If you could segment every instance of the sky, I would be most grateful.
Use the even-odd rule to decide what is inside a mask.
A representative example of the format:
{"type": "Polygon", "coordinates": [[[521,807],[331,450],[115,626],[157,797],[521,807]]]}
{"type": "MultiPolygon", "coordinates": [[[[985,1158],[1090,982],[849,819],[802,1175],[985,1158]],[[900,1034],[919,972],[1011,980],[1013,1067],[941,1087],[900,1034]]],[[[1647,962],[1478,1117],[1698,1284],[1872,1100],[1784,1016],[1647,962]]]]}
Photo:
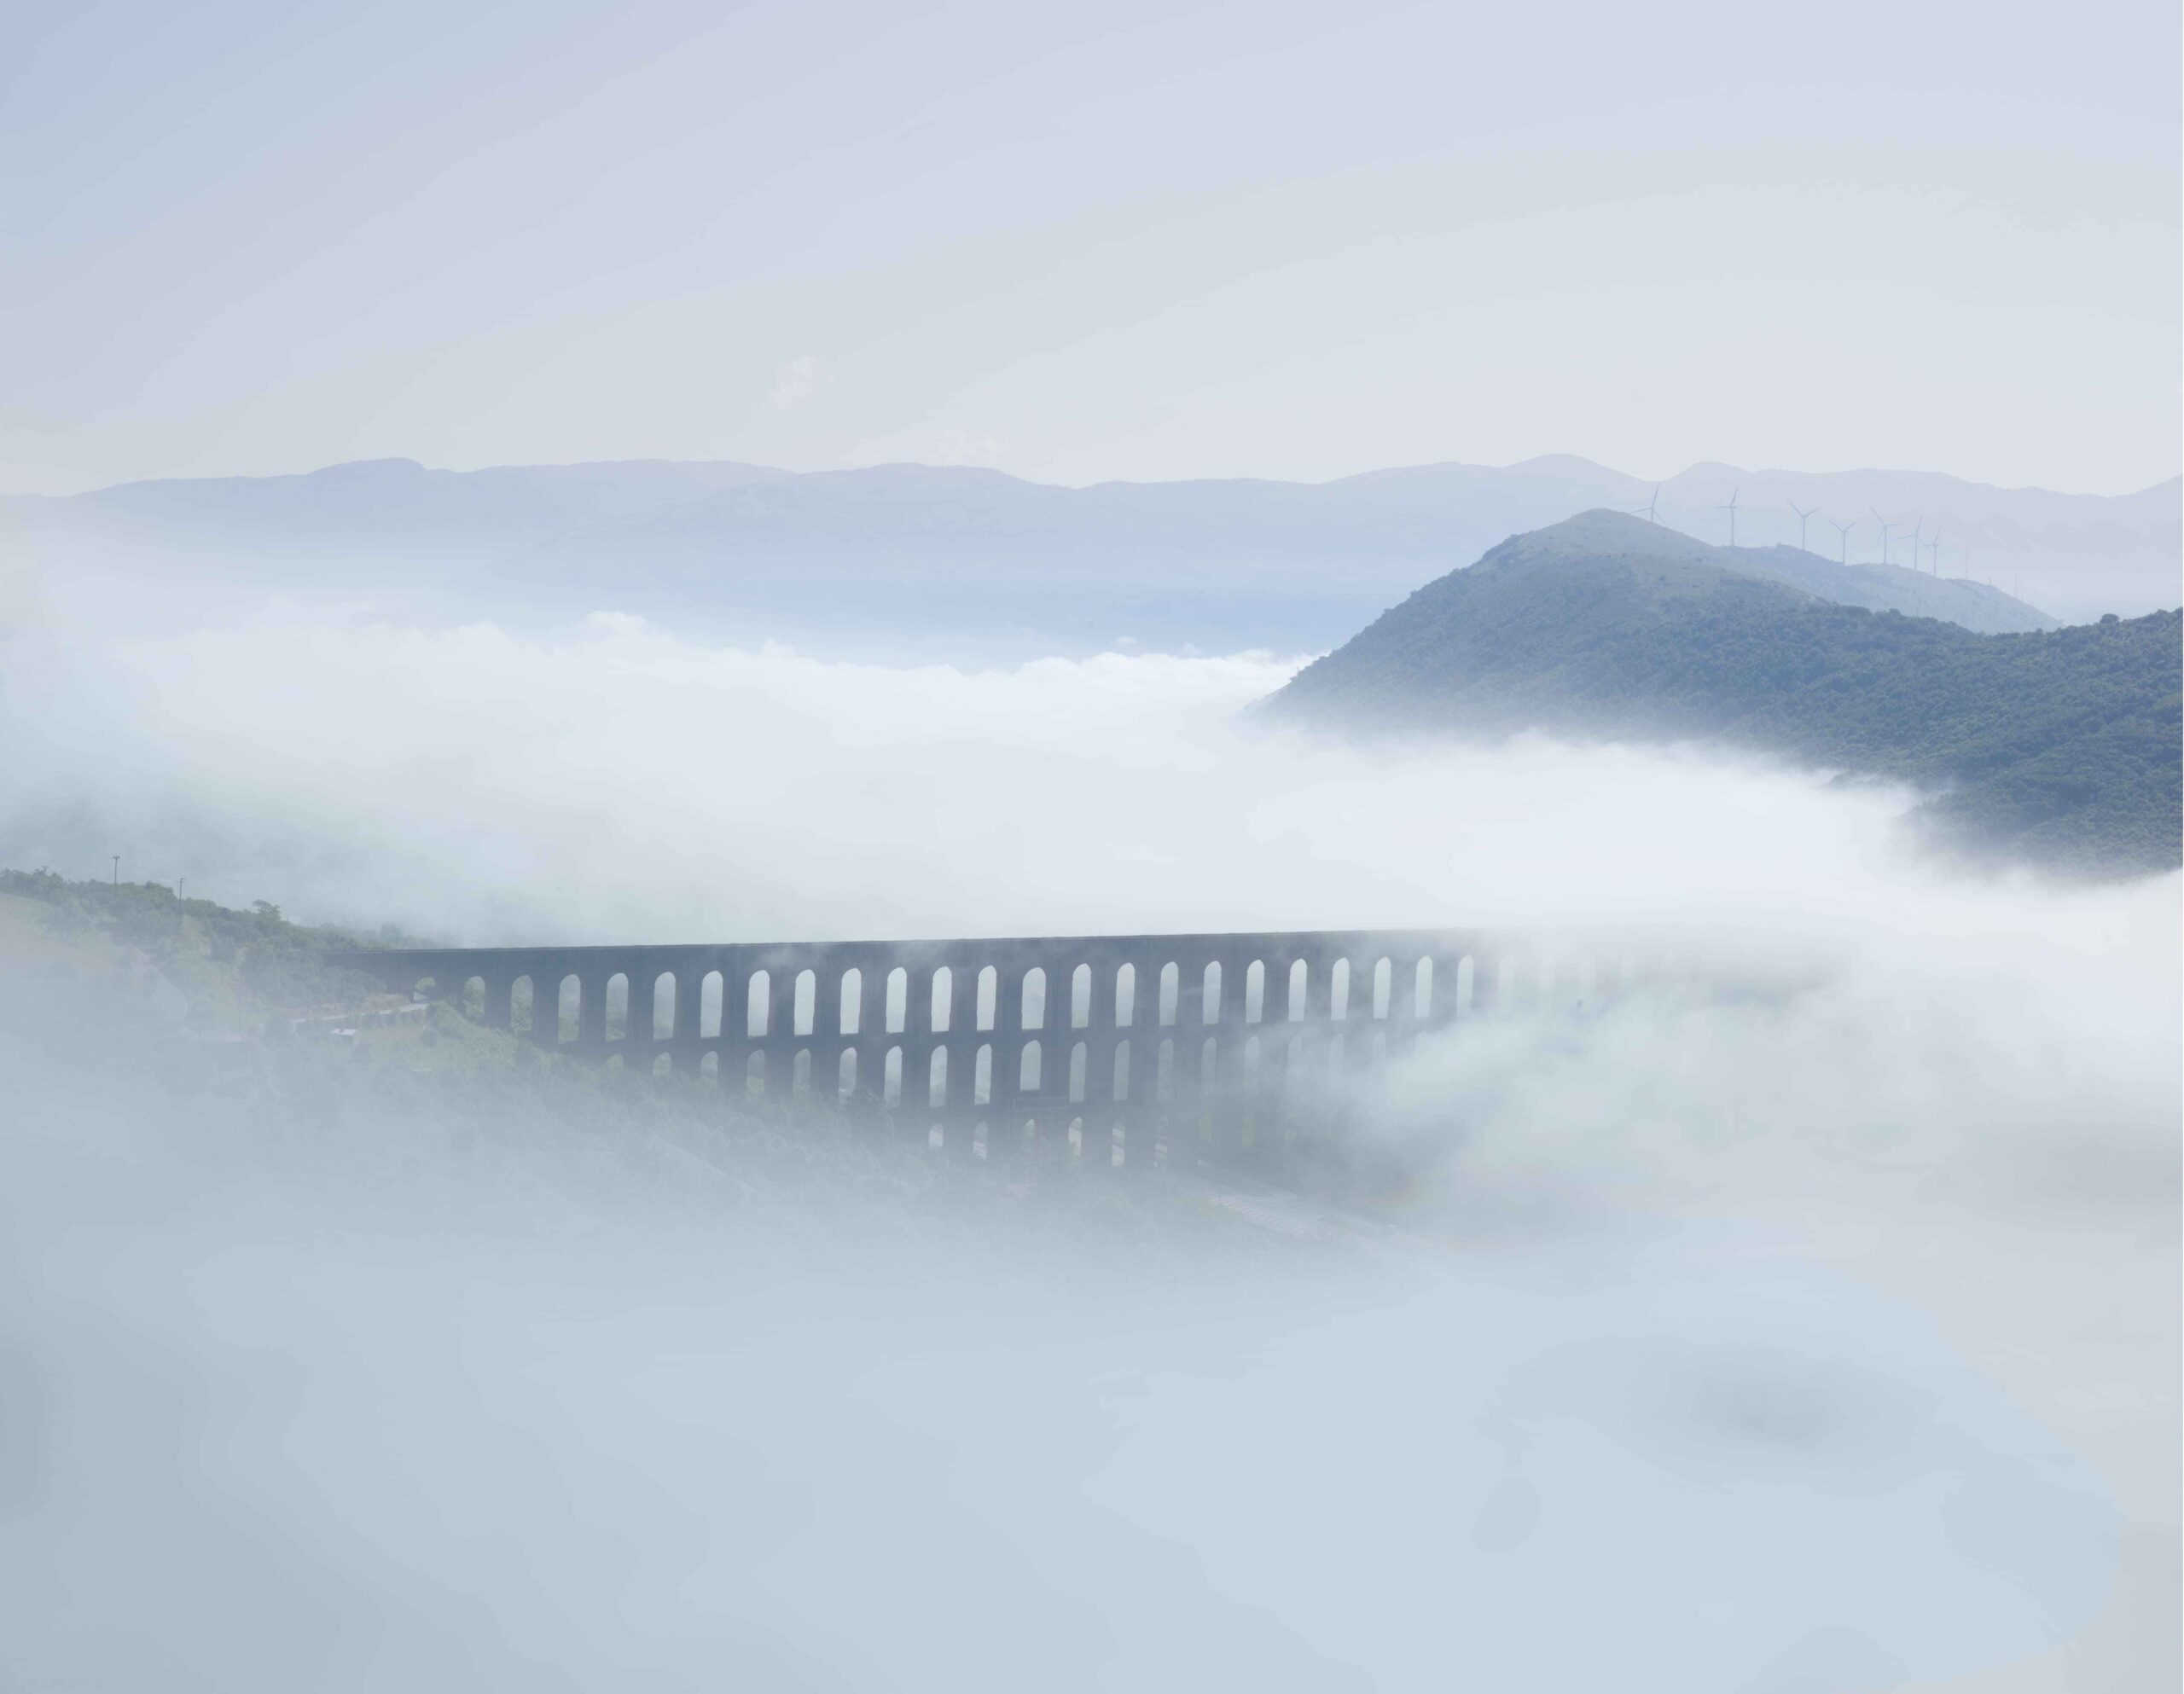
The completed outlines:
{"type": "Polygon", "coordinates": [[[22,16],[0,78],[0,491],[59,493],[144,476],[278,473],[349,458],[404,455],[451,467],[648,456],[729,457],[810,469],[903,459],[985,464],[1052,482],[1241,474],[1316,479],[1391,464],[1577,452],[1646,477],[1708,459],[1814,470],[1887,465],[2087,492],[2126,492],[2175,474],[2180,459],[2179,17],[2170,0],[2110,0],[2071,9],[1854,2],[1824,16],[1745,6],[1246,4],[1081,7],[526,3],[447,5],[82,4],[22,16]]]}

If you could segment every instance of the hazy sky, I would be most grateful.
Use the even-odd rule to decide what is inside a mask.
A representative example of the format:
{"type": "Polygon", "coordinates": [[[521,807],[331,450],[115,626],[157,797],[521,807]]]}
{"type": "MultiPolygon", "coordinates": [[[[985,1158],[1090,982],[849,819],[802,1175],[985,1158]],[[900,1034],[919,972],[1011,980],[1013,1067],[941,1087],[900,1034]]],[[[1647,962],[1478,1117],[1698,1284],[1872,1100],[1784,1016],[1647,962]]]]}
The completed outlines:
{"type": "Polygon", "coordinates": [[[2174,0],[2105,0],[2071,9],[1867,3],[1830,8],[1305,4],[1031,6],[398,4],[76,5],[17,13],[0,98],[0,490],[57,492],[136,476],[289,471],[347,457],[404,455],[447,465],[650,455],[736,457],[810,468],[899,458],[983,462],[1054,481],[1246,473],[1317,479],[1385,464],[1577,451],[1649,476],[1706,457],[1813,469],[1887,464],[2100,492],[2146,485],[2179,468],[2179,20],[2174,0]]]}

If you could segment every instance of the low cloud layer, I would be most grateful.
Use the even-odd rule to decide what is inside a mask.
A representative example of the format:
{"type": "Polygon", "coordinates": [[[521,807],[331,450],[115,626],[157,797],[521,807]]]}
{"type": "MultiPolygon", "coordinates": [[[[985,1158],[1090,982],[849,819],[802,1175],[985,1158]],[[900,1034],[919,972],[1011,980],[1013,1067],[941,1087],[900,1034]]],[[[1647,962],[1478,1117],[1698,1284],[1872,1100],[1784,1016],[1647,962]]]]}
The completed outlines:
{"type": "Polygon", "coordinates": [[[1468,1029],[1397,1067],[1361,1132],[1408,1185],[1366,1238],[1287,1246],[1215,1228],[1150,1253],[1043,1213],[1035,1250],[944,1208],[889,1224],[751,1195],[716,1211],[706,1143],[659,1117],[483,1128],[429,1110],[294,1139],[79,1082],[19,1046],[0,1139],[15,1401],[40,1408],[0,1552],[46,1668],[94,1664],[117,1684],[179,1664],[205,1685],[411,1687],[450,1678],[575,1686],[1283,1688],[1611,1686],[1669,1691],[2157,1688],[2175,1679],[2179,879],[2094,891],[1957,875],[1910,852],[1901,793],[1676,751],[1552,745],[1373,753],[1248,730],[1235,714],[1291,668],[1269,658],[1111,657],[985,672],[834,664],[784,651],[709,648],[613,617],[554,639],[297,616],[166,634],[26,618],[8,641],[0,860],[173,880],[212,896],[484,941],[690,939],[1425,924],[1672,925],[1724,964],[1703,988],[1468,1029]]]}

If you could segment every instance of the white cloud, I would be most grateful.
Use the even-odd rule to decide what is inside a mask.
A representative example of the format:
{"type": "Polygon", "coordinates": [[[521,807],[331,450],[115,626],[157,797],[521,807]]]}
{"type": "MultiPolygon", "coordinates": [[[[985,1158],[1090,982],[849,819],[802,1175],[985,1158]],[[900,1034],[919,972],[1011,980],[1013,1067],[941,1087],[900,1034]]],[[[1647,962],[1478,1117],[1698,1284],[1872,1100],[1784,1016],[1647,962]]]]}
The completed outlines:
{"type": "Polygon", "coordinates": [[[803,355],[787,361],[776,371],[769,396],[769,403],[775,410],[793,410],[807,403],[830,375],[812,355],[803,355]]]}

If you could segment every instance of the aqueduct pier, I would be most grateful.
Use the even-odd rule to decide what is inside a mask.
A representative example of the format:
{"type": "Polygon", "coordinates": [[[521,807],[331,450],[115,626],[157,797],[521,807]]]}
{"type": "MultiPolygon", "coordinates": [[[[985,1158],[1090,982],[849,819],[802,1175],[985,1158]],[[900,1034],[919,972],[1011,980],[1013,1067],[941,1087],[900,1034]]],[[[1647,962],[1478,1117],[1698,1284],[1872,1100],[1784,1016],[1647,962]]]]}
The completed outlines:
{"type": "Polygon", "coordinates": [[[1358,931],[868,942],[360,950],[331,957],[398,991],[426,994],[543,1047],[643,1072],[692,1074],[740,1097],[828,1104],[888,1133],[965,1157],[1044,1149],[1088,1168],[1253,1158],[1330,1148],[1341,1136],[1348,1100],[1425,1032],[1525,1010],[1595,1004],[1662,972],[1663,955],[1632,945],[1469,931],[1358,931]]]}

